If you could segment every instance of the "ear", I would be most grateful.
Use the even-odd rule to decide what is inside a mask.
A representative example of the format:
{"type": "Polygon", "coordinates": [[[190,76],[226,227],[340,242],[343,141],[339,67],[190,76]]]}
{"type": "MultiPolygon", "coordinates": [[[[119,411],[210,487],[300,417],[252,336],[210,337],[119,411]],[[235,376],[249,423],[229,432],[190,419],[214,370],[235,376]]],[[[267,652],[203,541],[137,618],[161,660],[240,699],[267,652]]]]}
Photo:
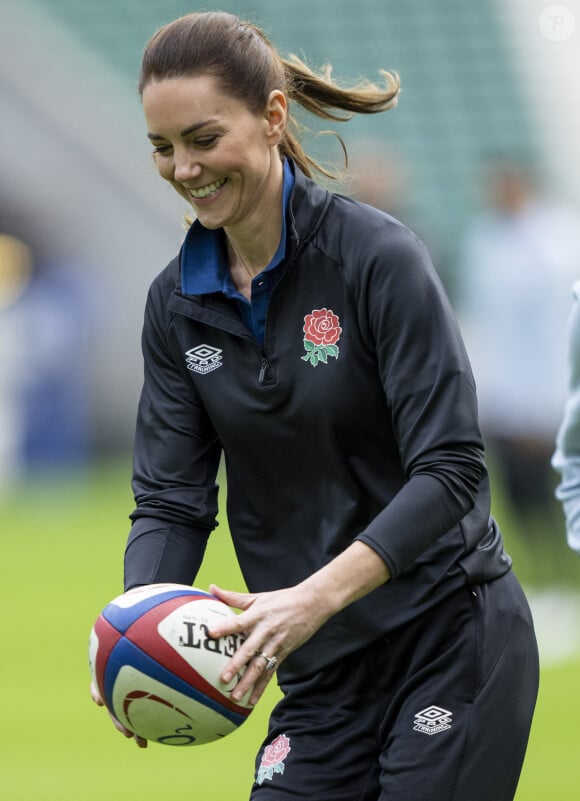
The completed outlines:
{"type": "Polygon", "coordinates": [[[278,90],[273,90],[269,95],[265,111],[265,116],[268,126],[268,137],[272,146],[276,146],[282,138],[286,129],[288,114],[288,105],[286,97],[282,91],[278,90]]]}

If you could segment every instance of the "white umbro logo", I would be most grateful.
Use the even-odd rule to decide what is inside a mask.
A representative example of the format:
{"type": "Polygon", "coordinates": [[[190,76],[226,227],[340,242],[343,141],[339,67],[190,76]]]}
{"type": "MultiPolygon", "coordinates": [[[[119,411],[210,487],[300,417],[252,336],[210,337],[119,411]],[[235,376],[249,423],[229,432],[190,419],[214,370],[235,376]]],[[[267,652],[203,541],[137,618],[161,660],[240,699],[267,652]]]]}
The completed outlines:
{"type": "Polygon", "coordinates": [[[452,713],[449,711],[434,705],[426,708],[414,716],[415,722],[413,729],[424,734],[433,735],[451,728],[452,722],[452,713]]]}
{"type": "Polygon", "coordinates": [[[218,368],[222,365],[222,350],[205,344],[201,344],[185,352],[187,369],[199,374],[206,374],[218,368]]]}

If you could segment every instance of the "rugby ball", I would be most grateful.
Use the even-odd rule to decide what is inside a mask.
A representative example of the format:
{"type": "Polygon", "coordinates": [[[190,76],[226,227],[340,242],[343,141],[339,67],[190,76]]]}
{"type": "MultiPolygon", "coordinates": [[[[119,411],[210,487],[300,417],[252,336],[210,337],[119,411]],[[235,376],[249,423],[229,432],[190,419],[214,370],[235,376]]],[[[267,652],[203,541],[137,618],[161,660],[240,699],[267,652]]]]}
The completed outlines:
{"type": "Polygon", "coordinates": [[[239,634],[216,639],[209,638],[208,630],[216,623],[236,614],[231,608],[207,592],[181,584],[155,584],[136,588],[113,599],[102,611],[91,630],[89,642],[89,665],[92,679],[109,711],[128,729],[144,739],[165,745],[184,746],[203,744],[223,738],[238,728],[248,717],[252,709],[246,698],[236,703],[229,697],[240,676],[225,686],[220,680],[220,674],[243,640],[239,634]]]}

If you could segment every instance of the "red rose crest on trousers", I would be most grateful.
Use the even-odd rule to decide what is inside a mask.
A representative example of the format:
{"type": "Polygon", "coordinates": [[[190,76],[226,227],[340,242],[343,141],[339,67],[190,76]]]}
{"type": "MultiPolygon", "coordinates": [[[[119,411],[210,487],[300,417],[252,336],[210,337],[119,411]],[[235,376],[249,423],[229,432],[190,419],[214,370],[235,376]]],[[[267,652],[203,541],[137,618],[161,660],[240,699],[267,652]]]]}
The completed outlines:
{"type": "Polygon", "coordinates": [[[272,780],[275,773],[284,774],[284,761],[290,751],[290,740],[285,734],[281,734],[269,745],[265,749],[260,764],[256,780],[257,783],[261,785],[265,779],[272,780]]]}
{"type": "Polygon", "coordinates": [[[304,318],[304,345],[306,354],[300,358],[314,366],[320,362],[326,364],[330,356],[337,359],[339,354],[339,348],[337,344],[342,332],[339,317],[327,308],[314,310],[304,318]]]}

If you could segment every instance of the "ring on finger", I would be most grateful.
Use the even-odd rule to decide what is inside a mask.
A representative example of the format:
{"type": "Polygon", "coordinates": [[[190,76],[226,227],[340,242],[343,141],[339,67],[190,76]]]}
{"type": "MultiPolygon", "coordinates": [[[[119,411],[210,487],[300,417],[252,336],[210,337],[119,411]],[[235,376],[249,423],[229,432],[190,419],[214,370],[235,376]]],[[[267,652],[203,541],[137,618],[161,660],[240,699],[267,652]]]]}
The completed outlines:
{"type": "Polygon", "coordinates": [[[255,656],[261,657],[265,660],[266,664],[266,671],[274,671],[276,667],[277,663],[277,657],[273,656],[269,656],[262,651],[256,651],[255,656]]]}

